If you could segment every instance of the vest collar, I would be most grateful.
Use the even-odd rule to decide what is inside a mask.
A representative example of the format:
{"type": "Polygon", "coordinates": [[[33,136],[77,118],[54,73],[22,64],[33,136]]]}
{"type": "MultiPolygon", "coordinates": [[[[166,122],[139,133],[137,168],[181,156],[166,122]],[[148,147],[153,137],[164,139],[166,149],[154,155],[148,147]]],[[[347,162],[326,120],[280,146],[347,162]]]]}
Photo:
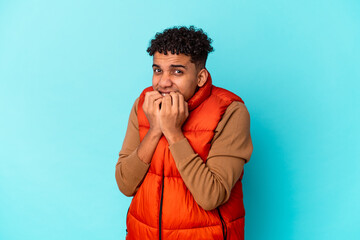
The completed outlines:
{"type": "Polygon", "coordinates": [[[188,103],[188,107],[189,111],[191,111],[195,109],[197,107],[206,99],[210,96],[212,87],[212,79],[210,74],[209,72],[208,78],[204,86],[198,89],[196,93],[189,99],[188,103]]]}

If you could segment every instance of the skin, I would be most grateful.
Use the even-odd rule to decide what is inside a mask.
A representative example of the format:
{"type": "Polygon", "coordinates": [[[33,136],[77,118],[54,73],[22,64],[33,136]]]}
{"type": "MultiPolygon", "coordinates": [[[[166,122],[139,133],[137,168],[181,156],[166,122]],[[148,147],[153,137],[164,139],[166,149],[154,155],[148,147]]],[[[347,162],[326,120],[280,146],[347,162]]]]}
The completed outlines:
{"type": "Polygon", "coordinates": [[[150,124],[150,128],[138,148],[137,155],[144,163],[150,163],[152,156],[159,141],[163,134],[170,145],[176,143],[184,138],[181,127],[187,118],[189,114],[187,101],[195,94],[197,88],[205,85],[209,74],[205,68],[197,69],[195,64],[191,62],[191,57],[183,54],[174,54],[168,53],[167,55],[157,52],[153,56],[153,73],[152,84],[154,91],[146,92],[143,108],[145,114],[150,124]]]}

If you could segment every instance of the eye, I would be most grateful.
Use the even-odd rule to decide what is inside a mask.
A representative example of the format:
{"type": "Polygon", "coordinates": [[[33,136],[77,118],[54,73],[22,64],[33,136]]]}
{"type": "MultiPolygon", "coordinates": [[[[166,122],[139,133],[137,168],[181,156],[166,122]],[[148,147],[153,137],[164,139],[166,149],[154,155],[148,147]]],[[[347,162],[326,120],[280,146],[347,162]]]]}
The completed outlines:
{"type": "Polygon", "coordinates": [[[157,68],[156,68],[152,70],[155,72],[153,73],[157,73],[161,72],[161,69],[157,68]]]}
{"type": "Polygon", "coordinates": [[[175,72],[174,70],[175,74],[180,74],[184,73],[180,70],[175,70],[175,72]]]}

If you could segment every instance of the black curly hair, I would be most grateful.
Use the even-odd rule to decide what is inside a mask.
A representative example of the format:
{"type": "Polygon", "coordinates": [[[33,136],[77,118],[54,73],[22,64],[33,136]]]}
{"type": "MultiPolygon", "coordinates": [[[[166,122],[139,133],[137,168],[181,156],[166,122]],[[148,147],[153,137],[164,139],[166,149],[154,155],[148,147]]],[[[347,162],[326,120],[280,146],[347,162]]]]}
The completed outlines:
{"type": "Polygon", "coordinates": [[[164,53],[166,56],[168,51],[174,54],[184,54],[191,57],[191,62],[195,64],[198,69],[205,68],[208,53],[215,51],[211,45],[212,39],[208,37],[206,33],[204,33],[202,29],[191,26],[188,28],[184,26],[179,26],[165,29],[162,33],[156,33],[155,38],[151,40],[150,45],[147,49],[147,51],[151,57],[155,52],[164,53]]]}

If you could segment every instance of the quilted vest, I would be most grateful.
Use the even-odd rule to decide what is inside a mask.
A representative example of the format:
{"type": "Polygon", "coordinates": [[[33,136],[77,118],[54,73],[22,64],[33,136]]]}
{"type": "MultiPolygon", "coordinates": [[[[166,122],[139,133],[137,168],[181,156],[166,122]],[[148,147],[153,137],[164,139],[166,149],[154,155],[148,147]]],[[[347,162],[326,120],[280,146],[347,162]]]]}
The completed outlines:
{"type": "MultiPolygon", "coordinates": [[[[210,211],[203,210],[196,202],[184,183],[176,167],[174,160],[168,147],[169,145],[166,138],[162,136],[153,155],[150,167],[131,203],[127,217],[127,234],[126,239],[130,240],[149,239],[232,239],[244,239],[244,217],[245,213],[243,199],[241,179],[243,174],[233,188],[229,200],[218,208],[210,211]]],[[[189,110],[189,115],[182,128],[183,133],[194,150],[205,163],[211,146],[210,143],[214,135],[214,131],[228,106],[234,101],[242,101],[240,97],[224,89],[213,86],[210,74],[205,86],[200,88],[188,102],[189,110]]],[[[140,139],[141,142],[149,129],[149,123],[143,111],[142,106],[146,92],[154,90],[150,87],[144,90],[140,96],[138,108],[138,118],[140,139]]]]}

